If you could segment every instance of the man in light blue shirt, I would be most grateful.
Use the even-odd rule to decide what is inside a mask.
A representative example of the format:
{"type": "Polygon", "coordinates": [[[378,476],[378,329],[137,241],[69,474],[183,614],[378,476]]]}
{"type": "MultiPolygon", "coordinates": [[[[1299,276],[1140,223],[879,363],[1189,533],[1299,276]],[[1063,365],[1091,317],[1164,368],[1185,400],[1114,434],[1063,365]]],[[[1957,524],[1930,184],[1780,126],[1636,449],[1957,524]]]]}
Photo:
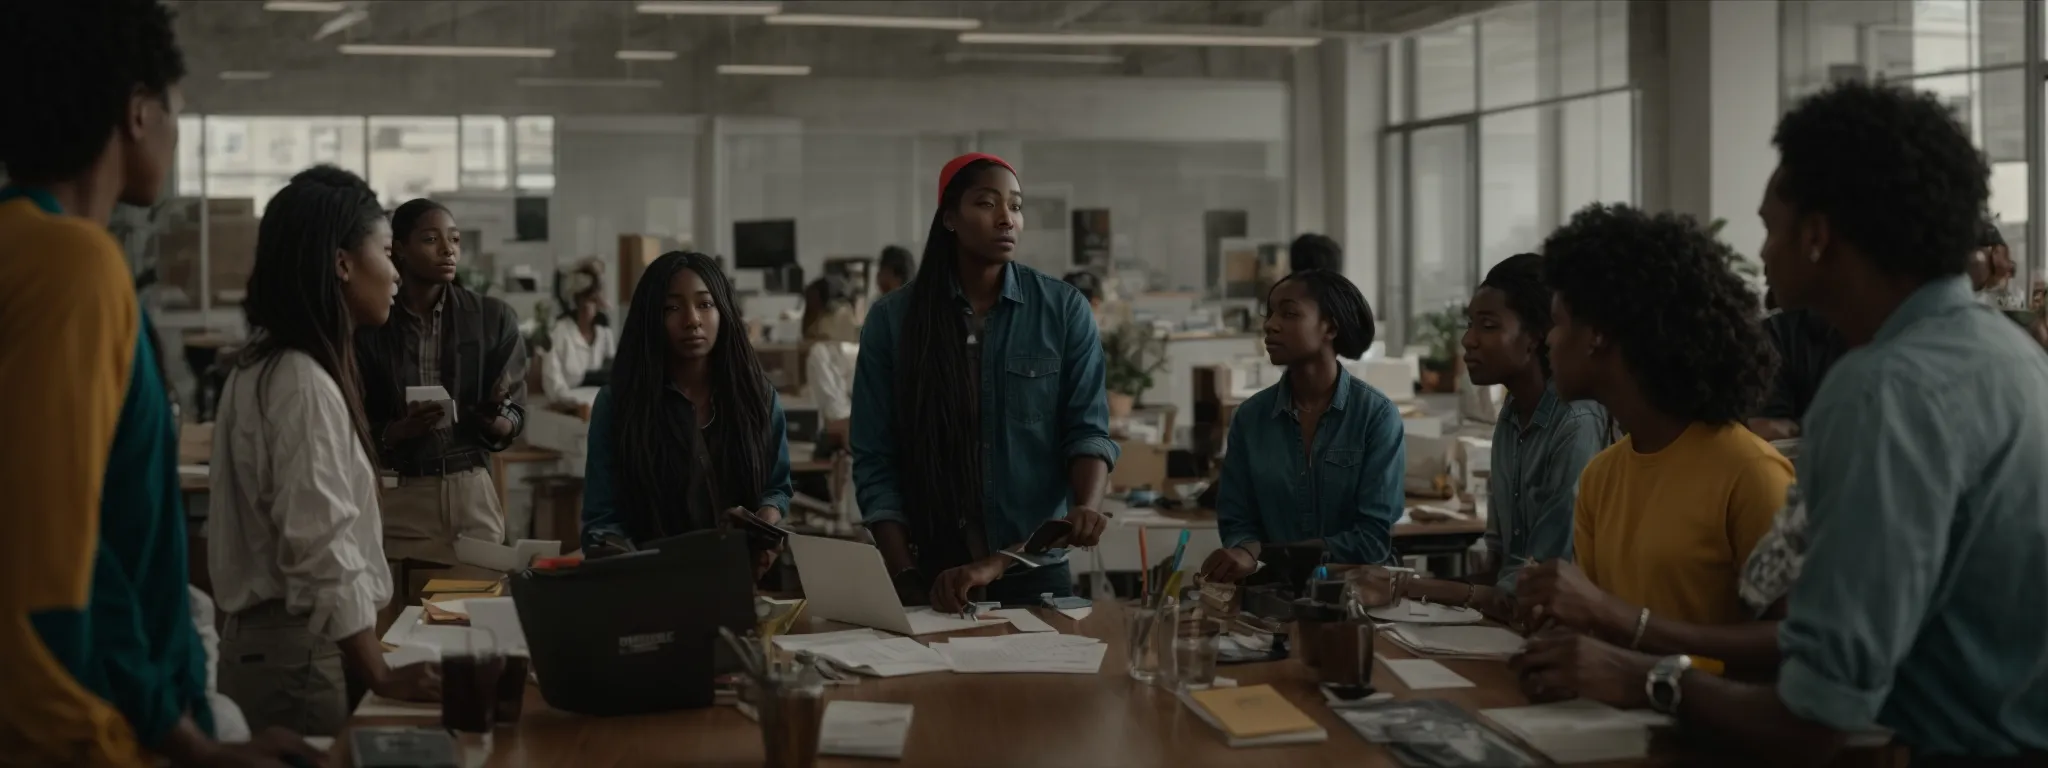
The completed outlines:
{"type": "Polygon", "coordinates": [[[1650,660],[1585,641],[1534,643],[1523,671],[1595,698],[1662,708],[1760,754],[1798,765],[1822,765],[1849,734],[1883,726],[1914,753],[1915,765],[2048,765],[2048,590],[2048,414],[2048,357],[2004,316],[1974,301],[1964,273],[1987,192],[1988,167],[1965,131],[1936,97],[1884,85],[1841,84],[1815,95],[1784,116],[1774,139],[1782,154],[1760,210],[1767,232],[1761,260],[1782,304],[1816,310],[1855,347],[1830,370],[1805,418],[1798,477],[1807,525],[1794,535],[1806,553],[1777,636],[1782,661],[1775,684],[1739,683],[1688,670],[1689,656],[1650,660]],[[1635,673],[1559,675],[1558,670],[1603,668],[1635,673]]]}

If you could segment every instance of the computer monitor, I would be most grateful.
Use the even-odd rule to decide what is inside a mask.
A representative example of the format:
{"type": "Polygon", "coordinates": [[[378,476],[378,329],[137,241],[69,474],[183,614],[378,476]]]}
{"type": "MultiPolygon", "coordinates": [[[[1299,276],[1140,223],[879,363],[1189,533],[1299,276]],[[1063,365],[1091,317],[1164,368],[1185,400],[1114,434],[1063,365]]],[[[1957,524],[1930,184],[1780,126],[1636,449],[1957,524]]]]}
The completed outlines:
{"type": "Polygon", "coordinates": [[[771,269],[797,263],[795,220],[791,219],[768,220],[735,222],[733,226],[735,269],[771,269]]]}

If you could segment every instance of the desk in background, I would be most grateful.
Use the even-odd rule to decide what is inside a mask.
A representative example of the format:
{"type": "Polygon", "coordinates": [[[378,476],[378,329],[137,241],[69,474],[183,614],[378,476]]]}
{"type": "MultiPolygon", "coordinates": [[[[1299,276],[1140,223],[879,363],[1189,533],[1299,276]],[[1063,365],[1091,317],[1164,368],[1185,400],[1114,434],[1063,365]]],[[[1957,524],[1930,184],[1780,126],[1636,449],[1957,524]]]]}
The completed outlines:
{"type": "MultiPolygon", "coordinates": [[[[1106,500],[1103,510],[1111,516],[1111,526],[1094,552],[1074,555],[1076,572],[1092,567],[1109,572],[1133,572],[1141,570],[1137,537],[1145,537],[1145,546],[1155,559],[1173,551],[1181,529],[1192,531],[1184,562],[1198,565],[1221,545],[1215,511],[1203,509],[1163,510],[1125,507],[1120,501],[1106,500]]],[[[1463,573],[1463,553],[1486,532],[1486,521],[1473,519],[1442,522],[1405,522],[1396,524],[1392,531],[1395,548],[1405,557],[1430,557],[1432,572],[1449,576],[1463,573]]],[[[1411,507],[1434,500],[1410,498],[1407,505],[1411,507]]]]}

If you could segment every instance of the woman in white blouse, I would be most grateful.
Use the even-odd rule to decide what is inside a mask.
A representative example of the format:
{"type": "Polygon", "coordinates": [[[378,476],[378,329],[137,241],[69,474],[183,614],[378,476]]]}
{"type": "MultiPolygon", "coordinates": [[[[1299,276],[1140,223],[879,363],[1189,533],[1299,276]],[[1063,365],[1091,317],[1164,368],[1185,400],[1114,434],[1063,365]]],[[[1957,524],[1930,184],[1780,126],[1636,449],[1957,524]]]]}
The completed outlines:
{"type": "Polygon", "coordinates": [[[601,284],[596,275],[579,270],[576,274],[589,282],[574,295],[572,313],[556,320],[550,331],[550,348],[543,361],[543,394],[553,401],[571,401],[570,390],[584,385],[587,376],[592,373],[606,371],[616,351],[616,338],[612,329],[598,321],[605,305],[601,284]]]}
{"type": "Polygon", "coordinates": [[[806,285],[802,330],[805,341],[805,373],[809,394],[819,413],[821,428],[813,458],[832,460],[830,480],[834,511],[842,521],[855,526],[861,521],[852,486],[850,453],[846,450],[851,416],[851,391],[858,348],[859,329],[853,292],[845,279],[828,275],[806,285]]]}
{"type": "Polygon", "coordinates": [[[389,669],[377,636],[377,614],[393,593],[382,545],[377,476],[351,348],[355,327],[386,322],[399,277],[390,258],[391,231],[374,192],[356,175],[323,165],[299,174],[267,204],[259,231],[256,257],[243,307],[253,334],[221,393],[212,459],[208,557],[218,605],[227,615],[220,639],[219,690],[239,704],[254,731],[280,726],[308,735],[338,735],[350,713],[347,679],[352,677],[383,697],[434,701],[439,695],[438,671],[429,664],[389,669]]]}

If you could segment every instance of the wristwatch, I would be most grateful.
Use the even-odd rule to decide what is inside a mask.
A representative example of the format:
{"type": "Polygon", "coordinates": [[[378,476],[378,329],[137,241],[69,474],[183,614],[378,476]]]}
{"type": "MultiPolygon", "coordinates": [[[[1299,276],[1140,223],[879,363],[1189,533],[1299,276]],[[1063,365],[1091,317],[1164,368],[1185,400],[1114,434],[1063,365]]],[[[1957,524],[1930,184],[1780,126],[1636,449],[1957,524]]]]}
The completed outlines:
{"type": "Polygon", "coordinates": [[[1644,689],[1652,709],[1671,716],[1676,714],[1682,697],[1680,681],[1685,671],[1693,666],[1693,659],[1685,654],[1660,658],[1648,673],[1644,689]]]}

